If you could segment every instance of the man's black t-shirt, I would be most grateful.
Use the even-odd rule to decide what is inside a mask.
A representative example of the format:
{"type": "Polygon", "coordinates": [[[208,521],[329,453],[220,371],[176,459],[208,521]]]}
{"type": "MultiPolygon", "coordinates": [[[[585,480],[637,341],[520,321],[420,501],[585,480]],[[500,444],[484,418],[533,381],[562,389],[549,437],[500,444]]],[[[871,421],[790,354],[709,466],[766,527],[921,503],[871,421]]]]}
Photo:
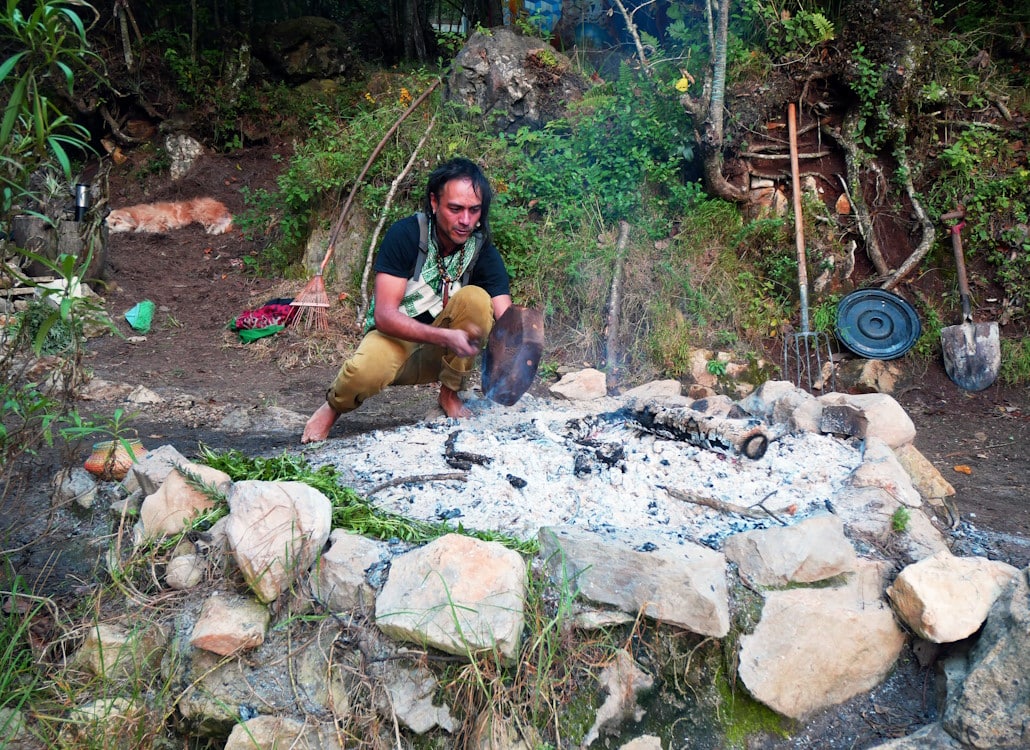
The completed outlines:
{"type": "MultiPolygon", "coordinates": [[[[374,271],[405,279],[410,278],[414,270],[418,257],[420,233],[418,219],[413,215],[395,222],[388,230],[380,246],[374,266],[374,271]]],[[[498,249],[490,242],[481,249],[471,273],[469,284],[481,287],[492,297],[510,294],[510,282],[505,265],[498,249]]],[[[432,317],[427,312],[417,318],[422,322],[432,322],[432,317]]]]}

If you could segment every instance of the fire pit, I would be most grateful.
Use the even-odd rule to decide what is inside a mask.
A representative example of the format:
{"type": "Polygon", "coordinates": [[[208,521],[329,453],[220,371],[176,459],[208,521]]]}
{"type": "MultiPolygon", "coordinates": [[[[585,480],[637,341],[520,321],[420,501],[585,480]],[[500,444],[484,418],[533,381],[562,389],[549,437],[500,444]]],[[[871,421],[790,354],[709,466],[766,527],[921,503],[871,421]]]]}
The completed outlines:
{"type": "Polygon", "coordinates": [[[446,418],[321,444],[307,455],[313,466],[334,465],[345,483],[367,496],[381,509],[414,518],[530,538],[543,526],[566,525],[623,534],[644,530],[717,548],[729,533],[792,523],[815,512],[823,512],[863,458],[857,445],[831,436],[808,433],[791,434],[785,425],[767,425],[751,420],[726,420],[682,410],[641,408],[608,398],[585,406],[525,397],[514,407],[505,408],[482,398],[468,400],[474,417],[459,421],[446,418]],[[673,423],[694,429],[670,429],[673,423]]]}

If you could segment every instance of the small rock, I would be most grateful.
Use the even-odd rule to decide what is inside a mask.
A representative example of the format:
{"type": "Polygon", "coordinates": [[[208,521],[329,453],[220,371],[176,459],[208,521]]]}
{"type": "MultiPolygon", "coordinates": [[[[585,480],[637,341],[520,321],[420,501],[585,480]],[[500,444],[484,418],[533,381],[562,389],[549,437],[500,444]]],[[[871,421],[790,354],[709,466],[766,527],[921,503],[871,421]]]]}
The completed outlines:
{"type": "Polygon", "coordinates": [[[167,564],[165,578],[167,586],[174,590],[185,590],[195,587],[204,579],[207,567],[204,559],[195,554],[185,554],[171,559],[167,564]]]}
{"type": "Polygon", "coordinates": [[[58,472],[54,480],[55,491],[53,496],[54,506],[61,506],[74,502],[83,508],[89,509],[93,505],[97,495],[97,483],[94,477],[84,469],[76,467],[58,472]]]}
{"type": "Polygon", "coordinates": [[[271,616],[267,608],[255,600],[238,596],[220,595],[215,594],[206,600],[193,630],[190,640],[192,646],[224,656],[246,649],[254,648],[263,643],[271,616]]]}

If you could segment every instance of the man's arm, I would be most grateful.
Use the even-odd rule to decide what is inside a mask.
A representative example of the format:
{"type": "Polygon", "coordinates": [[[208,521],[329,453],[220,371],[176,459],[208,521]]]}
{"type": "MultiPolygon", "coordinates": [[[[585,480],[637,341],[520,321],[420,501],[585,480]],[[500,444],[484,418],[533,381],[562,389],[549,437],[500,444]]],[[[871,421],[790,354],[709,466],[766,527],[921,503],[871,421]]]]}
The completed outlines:
{"type": "Polygon", "coordinates": [[[407,285],[406,279],[380,272],[376,274],[374,288],[375,300],[375,327],[383,334],[408,341],[439,346],[462,357],[470,357],[477,354],[485,343],[473,338],[464,330],[440,328],[422,323],[406,315],[400,308],[407,285]]]}
{"type": "Polygon", "coordinates": [[[491,297],[492,306],[495,320],[499,320],[504,313],[513,304],[510,295],[504,294],[491,297]]]}

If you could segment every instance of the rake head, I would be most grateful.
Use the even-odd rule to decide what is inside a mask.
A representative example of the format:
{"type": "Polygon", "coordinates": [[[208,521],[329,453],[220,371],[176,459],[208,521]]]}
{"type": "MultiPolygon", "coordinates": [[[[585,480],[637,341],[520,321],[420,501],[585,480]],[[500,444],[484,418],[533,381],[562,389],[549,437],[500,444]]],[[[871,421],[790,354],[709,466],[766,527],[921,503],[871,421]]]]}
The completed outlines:
{"type": "Polygon", "coordinates": [[[792,381],[794,385],[809,392],[816,390],[823,392],[836,390],[832,343],[829,334],[809,331],[783,336],[783,365],[784,377],[792,381]]]}
{"type": "Polygon", "coordinates": [[[290,304],[294,311],[293,320],[294,325],[302,325],[307,330],[313,329],[325,332],[329,327],[328,315],[329,301],[321,273],[312,278],[301,292],[293,300],[290,304]]]}

